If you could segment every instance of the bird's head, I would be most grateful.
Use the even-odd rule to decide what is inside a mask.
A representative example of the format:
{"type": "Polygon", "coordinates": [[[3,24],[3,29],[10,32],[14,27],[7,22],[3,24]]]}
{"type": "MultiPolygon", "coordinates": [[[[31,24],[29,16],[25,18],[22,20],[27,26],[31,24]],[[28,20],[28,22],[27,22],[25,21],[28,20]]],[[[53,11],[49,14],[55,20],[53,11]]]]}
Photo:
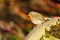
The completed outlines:
{"type": "Polygon", "coordinates": [[[33,11],[29,13],[28,15],[32,21],[33,18],[35,18],[41,14],[38,13],[33,11]]]}

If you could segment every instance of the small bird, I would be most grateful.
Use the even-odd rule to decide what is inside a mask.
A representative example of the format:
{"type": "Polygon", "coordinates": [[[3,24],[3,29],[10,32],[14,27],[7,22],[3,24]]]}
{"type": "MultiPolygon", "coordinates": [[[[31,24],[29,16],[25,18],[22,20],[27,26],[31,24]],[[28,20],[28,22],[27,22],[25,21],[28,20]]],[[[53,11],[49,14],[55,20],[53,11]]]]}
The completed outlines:
{"type": "Polygon", "coordinates": [[[48,20],[52,19],[48,17],[45,17],[40,13],[33,11],[29,13],[29,16],[31,20],[34,24],[40,24],[47,20],[48,20]]]}

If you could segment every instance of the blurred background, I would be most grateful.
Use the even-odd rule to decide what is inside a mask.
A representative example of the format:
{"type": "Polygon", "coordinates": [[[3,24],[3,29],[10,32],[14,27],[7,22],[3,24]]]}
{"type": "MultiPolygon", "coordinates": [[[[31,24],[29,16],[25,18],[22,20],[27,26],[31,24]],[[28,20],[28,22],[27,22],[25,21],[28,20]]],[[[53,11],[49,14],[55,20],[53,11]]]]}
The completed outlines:
{"type": "Polygon", "coordinates": [[[26,37],[26,36],[32,29],[35,25],[36,24],[33,24],[28,15],[30,13],[28,12],[34,11],[39,12],[44,15],[46,15],[50,17],[51,16],[60,16],[60,0],[0,0],[0,22],[2,23],[0,23],[3,27],[0,27],[0,32],[1,36],[0,34],[0,40],[20,40],[21,39],[22,40],[26,37]],[[7,25],[11,26],[12,25],[14,24],[14,27],[5,27],[7,25]],[[14,35],[16,36],[13,36],[15,31],[16,32],[18,33],[16,34],[14,35]],[[9,31],[8,31],[8,28],[13,30],[9,31]],[[17,35],[20,39],[18,39],[16,37],[17,35]],[[7,28],[7,30],[5,29],[7,28]],[[11,22],[12,22],[12,23],[11,24],[11,22]],[[9,25],[9,24],[10,24],[11,25],[9,25]],[[16,31],[16,30],[17,30],[18,31],[16,31]],[[11,31],[12,31],[12,32],[11,33],[11,31]],[[5,36],[4,37],[4,35],[5,35],[5,36]],[[20,36],[18,36],[18,35],[19,35],[20,36]]]}

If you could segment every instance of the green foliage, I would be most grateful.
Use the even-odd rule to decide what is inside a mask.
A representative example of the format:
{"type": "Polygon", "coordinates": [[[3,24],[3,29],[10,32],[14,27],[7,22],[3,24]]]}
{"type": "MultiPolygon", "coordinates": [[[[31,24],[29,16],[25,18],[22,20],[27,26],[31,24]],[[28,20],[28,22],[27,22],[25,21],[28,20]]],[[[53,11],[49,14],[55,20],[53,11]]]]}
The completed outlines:
{"type": "Polygon", "coordinates": [[[31,27],[27,27],[26,29],[25,27],[25,31],[29,32],[33,29],[31,27]]]}
{"type": "Polygon", "coordinates": [[[8,38],[8,40],[19,40],[19,38],[18,37],[14,35],[10,35],[8,38]]]}

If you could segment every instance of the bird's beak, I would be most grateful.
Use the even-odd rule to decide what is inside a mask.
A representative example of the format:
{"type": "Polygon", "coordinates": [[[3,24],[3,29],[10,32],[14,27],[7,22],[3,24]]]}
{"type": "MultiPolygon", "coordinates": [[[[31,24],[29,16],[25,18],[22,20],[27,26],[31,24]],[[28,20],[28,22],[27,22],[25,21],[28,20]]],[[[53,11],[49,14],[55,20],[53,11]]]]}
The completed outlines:
{"type": "Polygon", "coordinates": [[[27,15],[29,16],[32,21],[32,15],[31,14],[27,15]]]}

